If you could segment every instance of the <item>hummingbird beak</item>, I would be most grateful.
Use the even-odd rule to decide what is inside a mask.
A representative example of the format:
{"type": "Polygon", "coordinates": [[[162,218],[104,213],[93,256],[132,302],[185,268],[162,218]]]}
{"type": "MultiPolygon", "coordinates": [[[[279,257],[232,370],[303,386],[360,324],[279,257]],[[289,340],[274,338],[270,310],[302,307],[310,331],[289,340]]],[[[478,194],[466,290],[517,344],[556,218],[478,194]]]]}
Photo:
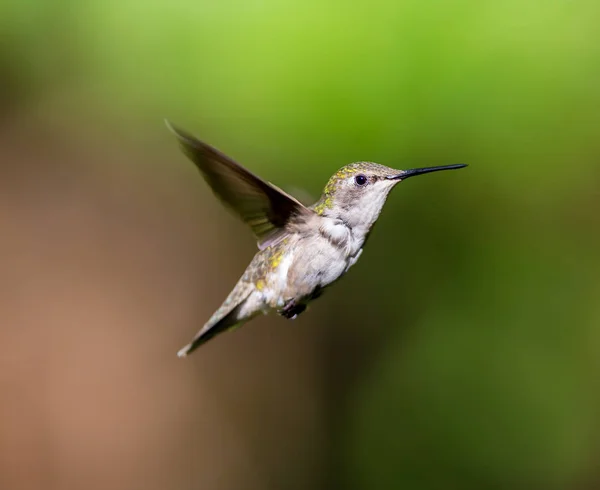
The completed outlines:
{"type": "Polygon", "coordinates": [[[437,171],[457,169],[462,168],[468,166],[465,164],[457,164],[453,165],[431,167],[411,169],[402,171],[399,174],[386,177],[387,179],[392,180],[403,180],[410,177],[423,174],[437,171]]]}

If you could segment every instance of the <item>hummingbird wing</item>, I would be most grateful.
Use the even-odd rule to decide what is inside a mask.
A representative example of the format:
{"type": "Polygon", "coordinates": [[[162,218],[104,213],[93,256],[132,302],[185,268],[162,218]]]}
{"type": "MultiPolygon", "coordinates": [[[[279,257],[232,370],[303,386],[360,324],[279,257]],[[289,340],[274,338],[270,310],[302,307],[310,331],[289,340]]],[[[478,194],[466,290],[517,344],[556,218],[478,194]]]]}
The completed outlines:
{"type": "Polygon", "coordinates": [[[272,184],[255,175],[216,149],[202,142],[186,132],[166,121],[167,126],[177,137],[184,153],[198,168],[218,198],[227,206],[234,211],[250,226],[258,241],[258,246],[261,250],[274,243],[285,234],[285,226],[291,220],[309,216],[314,213],[297,200],[272,184]]]}

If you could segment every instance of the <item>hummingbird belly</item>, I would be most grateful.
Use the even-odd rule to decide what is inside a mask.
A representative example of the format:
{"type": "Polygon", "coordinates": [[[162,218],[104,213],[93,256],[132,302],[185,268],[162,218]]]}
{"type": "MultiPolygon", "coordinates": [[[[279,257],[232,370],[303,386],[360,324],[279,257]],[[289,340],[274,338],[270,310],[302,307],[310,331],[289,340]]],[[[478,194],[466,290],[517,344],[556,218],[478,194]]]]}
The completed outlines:
{"type": "Polygon", "coordinates": [[[356,260],[360,252],[349,258],[345,250],[331,243],[319,235],[303,238],[296,236],[289,238],[287,242],[276,246],[274,250],[265,250],[256,255],[264,254],[269,257],[268,261],[271,265],[266,274],[255,282],[257,290],[261,291],[265,303],[270,309],[280,310],[291,301],[297,304],[308,303],[314,296],[316,292],[325,288],[340,278],[356,260]]]}

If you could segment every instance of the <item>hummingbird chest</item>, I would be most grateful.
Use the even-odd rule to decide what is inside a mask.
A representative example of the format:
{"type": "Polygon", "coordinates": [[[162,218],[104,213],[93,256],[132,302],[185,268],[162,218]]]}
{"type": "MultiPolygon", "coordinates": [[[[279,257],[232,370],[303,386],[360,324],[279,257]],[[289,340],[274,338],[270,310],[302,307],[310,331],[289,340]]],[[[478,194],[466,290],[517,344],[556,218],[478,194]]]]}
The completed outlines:
{"type": "Polygon", "coordinates": [[[278,309],[292,300],[298,303],[307,303],[316,294],[339,279],[358,259],[362,251],[361,244],[352,242],[350,236],[342,240],[343,230],[334,230],[333,236],[317,233],[305,236],[299,234],[291,235],[277,245],[259,252],[255,258],[254,281],[257,289],[262,293],[264,300],[271,308],[278,309]]]}

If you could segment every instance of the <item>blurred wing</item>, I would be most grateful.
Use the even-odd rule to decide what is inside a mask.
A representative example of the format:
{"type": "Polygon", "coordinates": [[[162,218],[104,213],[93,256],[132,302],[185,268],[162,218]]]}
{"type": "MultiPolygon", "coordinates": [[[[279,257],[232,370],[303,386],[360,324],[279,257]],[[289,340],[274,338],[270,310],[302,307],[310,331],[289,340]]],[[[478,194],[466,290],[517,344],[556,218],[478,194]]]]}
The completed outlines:
{"type": "Polygon", "coordinates": [[[298,201],[275,186],[256,176],[222,153],[166,121],[168,127],[177,137],[184,153],[194,162],[218,198],[227,206],[235,211],[252,229],[258,241],[258,245],[261,250],[272,244],[282,236],[285,230],[285,226],[291,219],[308,215],[313,213],[298,201]]]}

